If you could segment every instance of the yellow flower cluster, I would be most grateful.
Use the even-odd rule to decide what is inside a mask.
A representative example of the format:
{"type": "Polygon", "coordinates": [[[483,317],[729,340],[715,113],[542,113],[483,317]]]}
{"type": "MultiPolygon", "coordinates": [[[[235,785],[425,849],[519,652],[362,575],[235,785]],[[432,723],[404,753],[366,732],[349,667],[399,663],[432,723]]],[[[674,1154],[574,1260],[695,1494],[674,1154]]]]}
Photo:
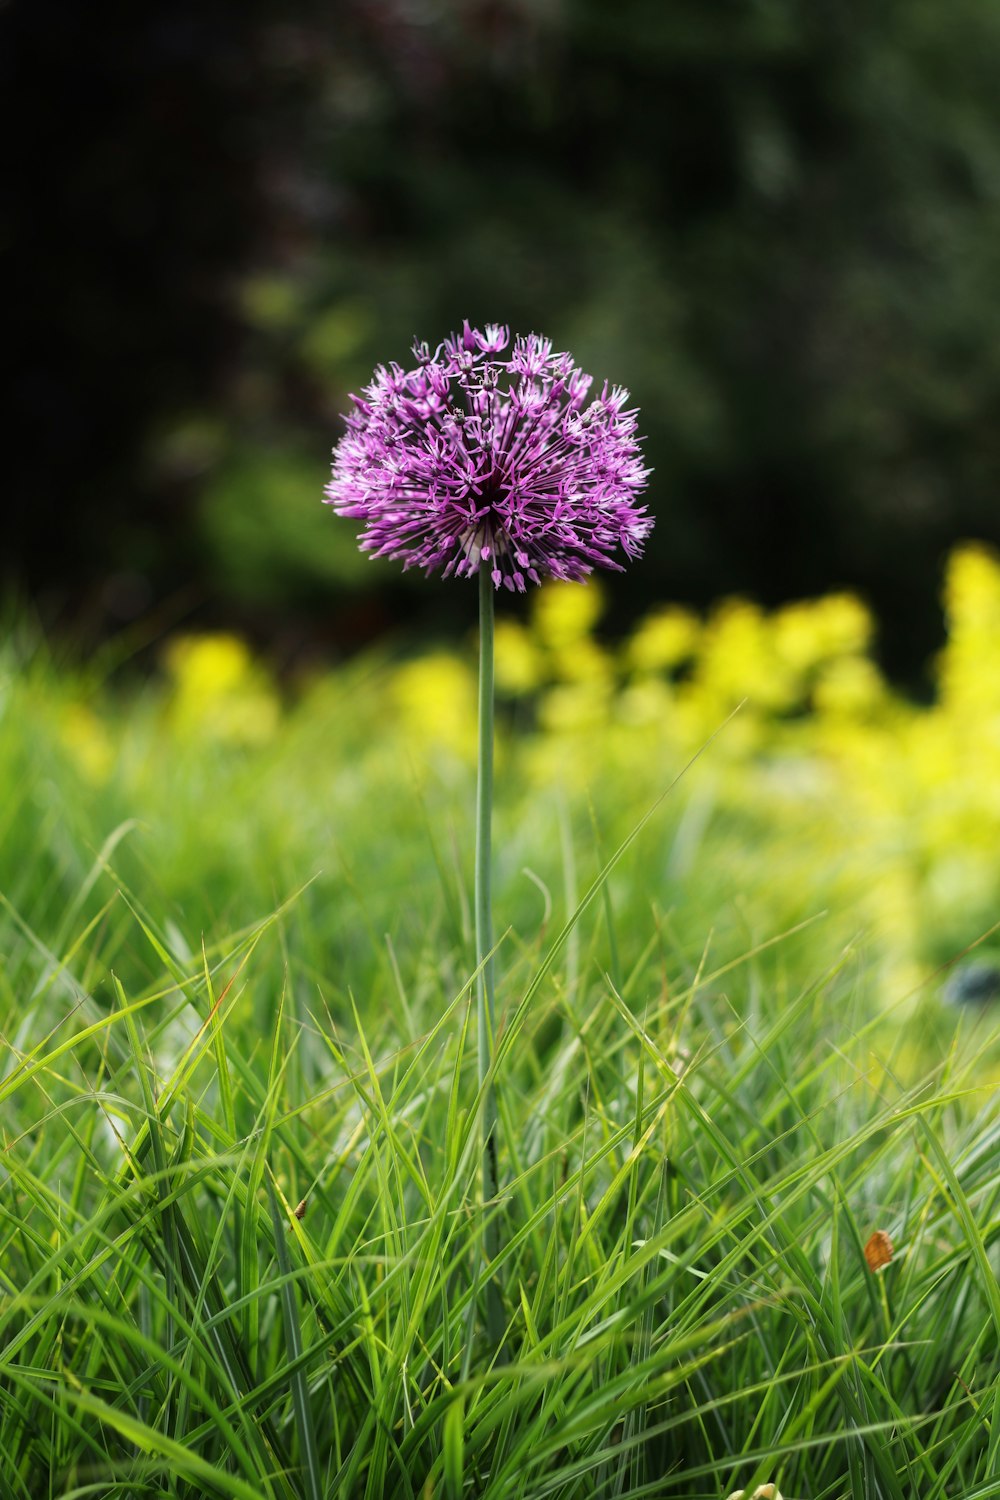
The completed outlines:
{"type": "MultiPolygon", "coordinates": [[[[745,599],[724,600],[705,618],[674,604],[655,609],[616,650],[594,638],[605,600],[597,582],[543,588],[528,622],[497,621],[497,683],[501,698],[530,705],[533,731],[518,737],[519,764],[531,787],[560,785],[571,794],[617,786],[636,810],[668,781],[675,770],[725,724],[698,771],[716,816],[755,820],[758,831],[728,853],[747,886],[758,889],[766,867],[776,914],[805,901],[836,903],[855,932],[872,935],[883,957],[884,984],[898,999],[1000,921],[1000,560],[983,546],[969,543],[956,551],[948,565],[944,595],[948,641],[936,665],[939,692],[931,707],[911,705],[891,690],[870,654],[876,627],[864,603],[846,592],[769,611],[745,599]]],[[[458,702],[471,717],[475,704],[463,657],[462,689],[452,696],[453,715],[423,714],[424,734],[458,747],[458,702]]],[[[450,697],[459,658],[445,654],[427,658],[420,686],[425,702],[450,697]]],[[[472,754],[471,721],[464,741],[472,754]]]]}
{"type": "MultiPolygon", "coordinates": [[[[605,597],[598,583],[545,586],[523,621],[500,611],[496,626],[500,797],[535,822],[541,794],[559,790],[570,807],[594,798],[602,819],[628,827],[709,739],[712,743],[677,793],[680,825],[664,867],[681,882],[708,864],[753,903],[760,933],[822,907],[841,914],[844,931],[874,938],[887,997],[898,999],[1000,920],[1000,561],[984,546],[968,543],[949,560],[944,588],[945,646],[936,664],[937,695],[928,707],[910,704],[890,689],[871,656],[874,623],[862,602],[845,593],[769,611],[745,599],[723,601],[705,617],[672,603],[654,609],[623,642],[612,643],[599,633],[605,597]]],[[[475,759],[475,650],[471,640],[389,665],[352,664],[326,675],[284,710],[274,683],[243,641],[228,633],[177,638],[164,653],[164,678],[147,720],[161,756],[267,752],[316,804],[293,760],[308,746],[324,776],[350,776],[358,797],[371,794],[366,779],[445,766],[464,777],[475,759]]],[[[90,784],[154,776],[146,750],[127,750],[137,715],[117,717],[90,698],[63,704],[58,732],[64,750],[90,784]]]]}
{"type": "Polygon", "coordinates": [[[970,545],[958,550],[948,562],[944,596],[948,640],[936,663],[937,697],[927,709],[880,697],[865,712],[849,715],[823,711],[815,727],[816,753],[835,763],[839,790],[860,860],[872,871],[870,901],[895,962],[897,982],[917,981],[926,967],[943,963],[987,933],[1000,919],[1000,562],[983,547],[970,545]]]}
{"type": "Polygon", "coordinates": [[[165,663],[171,689],[168,710],[172,727],[181,740],[249,745],[260,744],[274,737],[280,718],[278,698],[264,671],[255,661],[245,641],[229,632],[182,636],[173,641],[166,652],[165,663]]]}

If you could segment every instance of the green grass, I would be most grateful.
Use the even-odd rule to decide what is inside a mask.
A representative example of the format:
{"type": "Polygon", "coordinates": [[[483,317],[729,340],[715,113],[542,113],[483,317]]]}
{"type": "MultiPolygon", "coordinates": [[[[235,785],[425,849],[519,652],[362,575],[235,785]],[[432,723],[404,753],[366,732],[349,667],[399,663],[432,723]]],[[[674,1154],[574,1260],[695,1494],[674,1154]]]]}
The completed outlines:
{"type": "MultiPolygon", "coordinates": [[[[713,766],[711,746],[654,811],[646,784],[607,780],[537,792],[500,741],[496,910],[502,1189],[498,1203],[505,1334],[498,1358],[486,1342],[480,1253],[471,842],[474,771],[460,759],[404,748],[384,709],[389,667],[364,662],[317,688],[273,740],[255,748],[182,735],[155,686],[120,697],[25,653],[7,662],[0,722],[0,1024],[0,1493],[5,1497],[455,1497],[721,1497],[770,1480],[790,1499],[979,1500],[1000,1495],[1000,1191],[999,1024],[988,1014],[959,1021],[928,991],[915,999],[883,994],[847,911],[823,915],[822,880],[777,911],[767,895],[776,856],[764,828],[709,820],[691,848],[692,812],[713,766]],[[88,783],[62,729],[80,700],[97,705],[112,742],[113,772],[88,783]],[[725,853],[761,839],[757,890],[732,874],[725,853]],[[863,1246],[876,1228],[893,1236],[895,1259],[873,1276],[863,1246]],[[668,876],[684,841],[684,883],[668,876]]],[[[656,765],[647,778],[665,792],[683,766],[656,765]]]]}

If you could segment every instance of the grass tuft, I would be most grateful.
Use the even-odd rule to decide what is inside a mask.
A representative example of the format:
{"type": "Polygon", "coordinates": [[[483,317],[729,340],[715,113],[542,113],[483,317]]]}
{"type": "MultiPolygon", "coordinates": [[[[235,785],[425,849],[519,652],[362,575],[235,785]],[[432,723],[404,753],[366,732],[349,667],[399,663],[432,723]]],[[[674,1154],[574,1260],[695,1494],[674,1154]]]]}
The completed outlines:
{"type": "Polygon", "coordinates": [[[140,696],[120,706],[120,776],[87,801],[58,747],[64,678],[34,667],[5,684],[18,719],[0,718],[0,764],[20,800],[3,813],[0,997],[0,1494],[294,1500],[364,1497],[614,1500],[663,1495],[713,1500],[773,1483],[787,1500],[995,1498],[1000,1449],[999,1018],[887,991],[864,934],[848,936],[821,880],[771,922],[740,888],[719,899],[726,866],[698,803],[712,750],[637,824],[618,786],[549,806],[512,773],[498,804],[498,1039],[490,1077],[500,1088],[502,1350],[487,1342],[477,1200],[476,970],[469,916],[469,768],[444,757],[409,784],[369,746],[363,678],[356,680],[357,714],[294,723],[282,744],[182,747],[150,777],[137,747],[156,757],[157,701],[140,696]],[[891,1237],[892,1258],[873,1273],[864,1251],[877,1230],[891,1237]],[[686,888],[670,883],[683,844],[686,888]]]}

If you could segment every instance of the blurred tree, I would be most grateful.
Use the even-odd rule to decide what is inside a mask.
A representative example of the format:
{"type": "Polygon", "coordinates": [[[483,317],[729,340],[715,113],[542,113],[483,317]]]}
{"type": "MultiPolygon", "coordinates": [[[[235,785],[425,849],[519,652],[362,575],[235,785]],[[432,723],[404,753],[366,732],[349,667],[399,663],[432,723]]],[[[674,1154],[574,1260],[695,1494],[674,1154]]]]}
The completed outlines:
{"type": "Polygon", "coordinates": [[[156,473],[146,449],[157,427],[174,413],[211,411],[220,394],[219,376],[237,353],[239,327],[226,303],[226,289],[255,241],[258,216],[253,184],[257,146],[246,130],[259,90],[244,24],[224,4],[190,0],[138,8],[122,4],[95,9],[65,0],[15,0],[3,14],[2,76],[13,162],[8,175],[7,286],[13,288],[8,339],[15,375],[7,410],[14,439],[7,452],[14,504],[4,561],[21,567],[30,585],[78,594],[90,583],[126,567],[143,602],[142,575],[158,576],[161,558],[183,543],[173,515],[198,464],[198,454],[179,455],[169,475],[156,473]]]}
{"type": "Polygon", "coordinates": [[[1000,307],[993,293],[1000,242],[1000,99],[990,66],[1000,47],[1000,11],[977,0],[885,0],[878,8],[793,0],[506,0],[354,0],[297,6],[155,3],[96,28],[64,0],[13,0],[6,21],[20,139],[34,143],[19,176],[21,251],[16,281],[32,289],[17,337],[19,521],[12,554],[38,584],[60,572],[53,538],[66,538],[62,571],[140,571],[155,587],[198,570],[222,596],[329,606],[331,575],[345,594],[380,587],[380,569],[358,574],[347,528],[312,529],[338,410],[378,358],[405,358],[413,333],[434,339],[466,315],[547,330],[586,365],[630,384],[641,407],[656,473],[651,498],[660,518],[652,555],[633,583],[695,603],[737,589],[774,601],[845,583],[866,591],[879,611],[888,664],[912,675],[937,640],[937,574],[945,548],[962,534],[999,540],[1000,307]]]}

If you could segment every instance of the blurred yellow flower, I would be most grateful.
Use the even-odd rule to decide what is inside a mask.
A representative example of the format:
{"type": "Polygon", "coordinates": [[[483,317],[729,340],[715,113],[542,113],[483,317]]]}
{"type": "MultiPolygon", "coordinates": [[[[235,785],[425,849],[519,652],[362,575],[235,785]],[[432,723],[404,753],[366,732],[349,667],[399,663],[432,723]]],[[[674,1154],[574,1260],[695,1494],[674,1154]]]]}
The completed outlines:
{"type": "Polygon", "coordinates": [[[619,696],[616,708],[616,719],[624,725],[639,725],[662,724],[666,728],[671,728],[668,718],[675,708],[675,700],[670,686],[664,681],[654,678],[645,678],[628,685],[619,696]]]}
{"type": "Polygon", "coordinates": [[[1000,558],[983,545],[967,544],[957,549],[950,558],[946,573],[944,601],[949,641],[939,660],[939,676],[942,704],[950,710],[984,720],[1000,714],[1000,558]]]}
{"type": "Polygon", "coordinates": [[[423,746],[443,747],[465,758],[473,758],[476,742],[476,680],[468,664],[454,655],[443,651],[436,651],[402,664],[393,674],[391,692],[407,740],[423,746]]]}
{"type": "Polygon", "coordinates": [[[873,620],[867,608],[853,595],[841,593],[810,601],[800,601],[783,607],[774,613],[771,624],[776,654],[796,673],[805,674],[821,664],[841,656],[863,653],[869,648],[874,631],[873,620]]]}
{"type": "Polygon", "coordinates": [[[591,638],[586,637],[552,652],[551,659],[553,674],[558,681],[584,684],[600,682],[610,684],[614,668],[613,660],[607,652],[591,638]]]}
{"type": "Polygon", "coordinates": [[[692,684],[710,709],[710,716],[717,719],[745,699],[751,710],[775,711],[791,707],[797,694],[794,675],[775,649],[773,634],[766,616],[759,606],[746,600],[733,598],[719,605],[705,626],[692,684]]]}
{"type": "Polygon", "coordinates": [[[612,705],[610,684],[598,678],[589,682],[559,684],[549,690],[543,697],[539,706],[539,720],[544,729],[554,734],[576,734],[581,732],[602,729],[608,724],[612,705]]]}
{"type": "Polygon", "coordinates": [[[247,645],[238,637],[227,632],[179,637],[170,643],[164,658],[172,689],[169,707],[170,717],[180,736],[237,744],[256,744],[272,738],[280,718],[278,698],[261,666],[255,662],[247,645]]]}
{"type": "Polygon", "coordinates": [[[93,710],[83,703],[75,702],[66,707],[60,728],[62,742],[83,778],[94,784],[102,784],[110,778],[116,758],[115,746],[105,725],[93,710]]]}
{"type": "Polygon", "coordinates": [[[946,572],[944,595],[949,634],[952,639],[971,633],[981,635],[985,631],[996,631],[1000,626],[1000,557],[984,544],[968,543],[955,549],[948,561],[946,572]]]}
{"type": "Polygon", "coordinates": [[[532,635],[526,628],[516,621],[500,619],[495,622],[495,677],[498,690],[513,695],[528,693],[539,687],[546,677],[544,657],[532,635]]]}
{"type": "Polygon", "coordinates": [[[678,606],[665,606],[648,615],[640,624],[626,645],[625,659],[628,668],[639,675],[672,670],[691,658],[697,650],[701,628],[699,619],[690,611],[678,606]]]}
{"type": "Polygon", "coordinates": [[[866,715],[885,701],[886,685],[876,665],[866,656],[845,655],[824,665],[820,670],[813,688],[812,701],[819,714],[848,717],[866,715]]]}
{"type": "Polygon", "coordinates": [[[584,583],[555,581],[546,583],[535,596],[532,614],[532,626],[541,644],[550,649],[560,649],[572,646],[588,637],[604,609],[604,594],[601,585],[593,578],[584,583]]]}

